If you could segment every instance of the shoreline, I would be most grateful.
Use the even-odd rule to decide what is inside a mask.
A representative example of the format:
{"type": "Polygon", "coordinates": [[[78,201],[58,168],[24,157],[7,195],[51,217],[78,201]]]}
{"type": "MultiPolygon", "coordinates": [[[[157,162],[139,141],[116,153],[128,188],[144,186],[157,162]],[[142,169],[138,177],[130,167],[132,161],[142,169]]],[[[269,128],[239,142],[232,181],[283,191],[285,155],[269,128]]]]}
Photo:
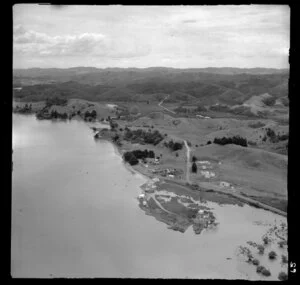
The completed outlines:
{"type": "MultiPolygon", "coordinates": [[[[160,181],[164,181],[171,182],[178,185],[182,186],[188,190],[199,191],[199,189],[204,192],[208,191],[213,192],[217,195],[225,195],[228,197],[232,197],[250,206],[266,210],[282,216],[287,217],[287,213],[281,210],[264,203],[258,200],[247,197],[240,194],[226,192],[220,189],[217,189],[215,185],[211,184],[212,185],[202,185],[205,184],[210,184],[206,182],[204,183],[196,183],[198,189],[193,189],[191,184],[187,185],[185,181],[170,180],[164,177],[158,177],[159,179],[160,181]]],[[[143,177],[147,181],[140,186],[140,187],[150,182],[154,178],[153,176],[157,177],[149,172],[149,170],[141,171],[140,165],[136,168],[130,165],[123,160],[123,151],[122,146],[119,146],[112,141],[110,137],[102,136],[97,139],[109,141],[113,146],[116,152],[121,158],[123,163],[127,170],[133,174],[137,174],[143,177]]],[[[92,122],[87,122],[80,118],[75,117],[70,119],[70,121],[74,120],[77,121],[81,121],[86,122],[88,127],[91,127],[91,125],[99,123],[101,124],[108,125],[108,122],[102,122],[97,119],[92,122]]],[[[36,115],[36,111],[29,114],[24,114],[16,112],[12,112],[14,113],[24,115],[36,115]]],[[[98,127],[99,130],[104,128],[98,127]]]]}
{"type": "MultiPolygon", "coordinates": [[[[260,201],[249,198],[242,195],[237,194],[233,193],[229,193],[215,188],[214,185],[207,186],[196,184],[198,189],[192,189],[192,184],[187,185],[184,181],[171,180],[167,178],[159,177],[156,176],[160,182],[166,182],[175,184],[179,185],[184,188],[188,191],[212,192],[218,195],[224,195],[228,197],[232,197],[240,202],[247,204],[249,206],[265,210],[277,214],[286,218],[287,217],[287,213],[266,204],[260,202],[260,201]]],[[[140,188],[144,186],[153,180],[153,175],[148,174],[148,171],[142,172],[138,169],[135,168],[127,163],[123,159],[123,152],[122,147],[118,146],[107,137],[101,137],[98,139],[102,139],[110,142],[113,146],[117,153],[121,158],[123,163],[127,170],[129,170],[132,174],[136,174],[141,175],[147,181],[141,185],[140,184],[140,188]]]]}

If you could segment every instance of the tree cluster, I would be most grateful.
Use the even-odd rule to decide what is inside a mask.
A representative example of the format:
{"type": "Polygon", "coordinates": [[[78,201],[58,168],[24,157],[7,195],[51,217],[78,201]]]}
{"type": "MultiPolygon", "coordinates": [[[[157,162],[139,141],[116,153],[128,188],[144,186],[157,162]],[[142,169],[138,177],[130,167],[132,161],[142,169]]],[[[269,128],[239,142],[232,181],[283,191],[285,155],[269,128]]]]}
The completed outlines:
{"type": "Polygon", "coordinates": [[[270,140],[273,144],[274,143],[281,141],[287,140],[289,137],[289,135],[288,134],[278,135],[280,134],[276,135],[276,133],[271,128],[267,128],[266,131],[266,135],[270,140]]]}
{"type": "Polygon", "coordinates": [[[96,119],[97,115],[97,112],[94,110],[90,111],[92,112],[86,111],[84,115],[84,120],[86,120],[90,121],[94,119],[96,119]]]}
{"type": "Polygon", "coordinates": [[[273,97],[270,97],[263,99],[263,103],[268,106],[273,106],[275,104],[276,100],[276,98],[272,96],[273,97]]]}
{"type": "Polygon", "coordinates": [[[146,148],[144,151],[140,150],[129,151],[124,153],[123,157],[125,161],[129,163],[131,165],[135,165],[139,163],[139,160],[137,159],[154,158],[155,158],[155,154],[152,150],[148,151],[146,148]]]}
{"type": "Polygon", "coordinates": [[[260,273],[265,276],[269,276],[271,275],[270,271],[263,266],[259,265],[256,270],[257,273],[260,273]]]}
{"type": "Polygon", "coordinates": [[[26,114],[31,113],[32,111],[32,105],[30,104],[25,104],[24,107],[22,107],[16,106],[15,110],[17,113],[26,114]]]}
{"type": "Polygon", "coordinates": [[[137,143],[145,144],[149,144],[156,145],[161,142],[164,138],[164,137],[159,131],[155,130],[156,131],[151,131],[151,130],[147,132],[141,129],[134,130],[130,130],[130,129],[126,127],[125,130],[124,138],[125,140],[137,143]]]}
{"type": "Polygon", "coordinates": [[[230,137],[216,138],[214,139],[213,143],[221,145],[232,144],[241,145],[239,146],[247,147],[247,141],[246,139],[239,136],[232,136],[234,137],[230,137]]]}
{"type": "Polygon", "coordinates": [[[166,147],[172,150],[173,151],[181,150],[183,147],[183,143],[177,142],[173,142],[175,141],[171,140],[168,142],[164,142],[165,147],[166,147]]]}
{"type": "Polygon", "coordinates": [[[61,119],[65,120],[68,119],[68,115],[66,113],[62,113],[62,114],[57,112],[56,110],[52,110],[50,114],[50,117],[54,119],[61,119]]]}

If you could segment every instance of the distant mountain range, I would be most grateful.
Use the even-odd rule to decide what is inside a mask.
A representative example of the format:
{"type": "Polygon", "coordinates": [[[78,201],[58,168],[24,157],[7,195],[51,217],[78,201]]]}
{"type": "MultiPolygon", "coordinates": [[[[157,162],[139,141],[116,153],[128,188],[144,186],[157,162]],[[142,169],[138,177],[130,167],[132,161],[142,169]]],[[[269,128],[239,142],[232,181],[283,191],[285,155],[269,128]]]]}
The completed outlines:
{"type": "Polygon", "coordinates": [[[13,72],[14,76],[28,76],[32,77],[49,75],[47,76],[53,76],[58,73],[71,74],[69,75],[81,74],[111,72],[138,72],[145,73],[158,72],[181,73],[191,73],[200,72],[218,74],[226,74],[230,75],[237,74],[270,74],[287,73],[290,71],[287,69],[263,68],[244,68],[224,67],[216,68],[218,67],[197,68],[179,69],[175,68],[161,67],[137,68],[107,68],[85,67],[73,67],[64,69],[58,68],[40,68],[18,69],[14,69],[13,72]]]}

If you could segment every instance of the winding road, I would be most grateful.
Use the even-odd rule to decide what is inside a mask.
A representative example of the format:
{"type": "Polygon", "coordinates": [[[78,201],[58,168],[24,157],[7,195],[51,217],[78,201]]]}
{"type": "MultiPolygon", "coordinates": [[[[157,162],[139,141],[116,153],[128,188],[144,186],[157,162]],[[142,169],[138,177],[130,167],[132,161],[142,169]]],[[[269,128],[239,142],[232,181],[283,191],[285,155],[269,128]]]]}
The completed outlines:
{"type": "Polygon", "coordinates": [[[175,112],[163,106],[162,105],[163,102],[167,99],[168,99],[170,95],[168,94],[162,101],[158,103],[158,106],[169,112],[174,113],[172,114],[177,114],[175,112]]]}

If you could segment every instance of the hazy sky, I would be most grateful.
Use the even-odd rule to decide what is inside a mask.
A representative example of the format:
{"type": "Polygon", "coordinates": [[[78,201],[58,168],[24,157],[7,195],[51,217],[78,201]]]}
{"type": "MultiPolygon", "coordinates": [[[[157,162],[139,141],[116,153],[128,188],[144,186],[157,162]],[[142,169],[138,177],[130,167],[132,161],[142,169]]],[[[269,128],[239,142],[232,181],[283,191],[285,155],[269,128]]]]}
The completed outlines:
{"type": "Polygon", "coordinates": [[[14,68],[47,67],[55,67],[64,68],[78,66],[113,67],[140,67],[161,66],[181,68],[222,67],[257,67],[288,68],[290,10],[288,6],[284,5],[206,6],[78,6],[58,6],[27,4],[18,4],[13,7],[13,62],[14,68]]]}

